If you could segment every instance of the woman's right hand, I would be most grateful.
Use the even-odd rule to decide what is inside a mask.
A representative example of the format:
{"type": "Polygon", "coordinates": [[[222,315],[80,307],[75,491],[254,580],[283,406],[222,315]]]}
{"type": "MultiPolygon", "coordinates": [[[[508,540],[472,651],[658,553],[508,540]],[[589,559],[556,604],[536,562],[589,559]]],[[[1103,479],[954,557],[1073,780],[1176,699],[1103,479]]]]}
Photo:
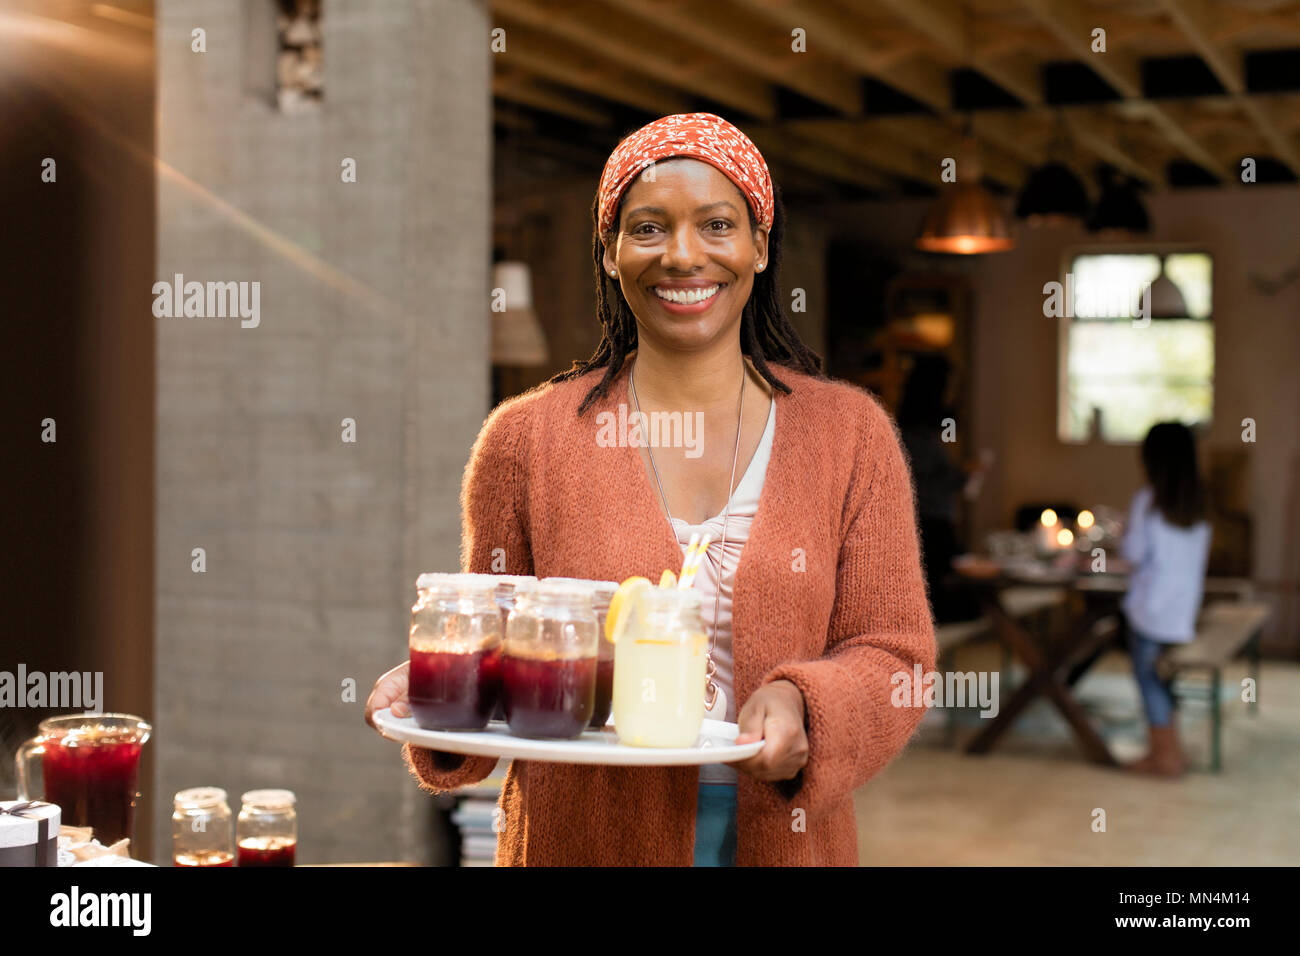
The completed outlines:
{"type": "Polygon", "coordinates": [[[365,716],[366,723],[376,730],[372,715],[378,710],[389,706],[394,717],[400,718],[410,716],[408,700],[408,681],[409,659],[381,676],[377,681],[366,703],[365,716]]]}

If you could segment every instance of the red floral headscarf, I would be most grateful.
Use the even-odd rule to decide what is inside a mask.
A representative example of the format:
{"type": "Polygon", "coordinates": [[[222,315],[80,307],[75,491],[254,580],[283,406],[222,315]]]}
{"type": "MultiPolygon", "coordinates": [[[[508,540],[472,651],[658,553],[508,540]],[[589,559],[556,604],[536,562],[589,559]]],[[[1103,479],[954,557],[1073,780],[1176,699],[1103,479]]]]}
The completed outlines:
{"type": "Polygon", "coordinates": [[[744,133],[722,118],[710,113],[685,113],[662,117],[626,137],[615,149],[605,165],[598,192],[598,224],[602,237],[612,229],[620,198],[635,176],[656,161],[676,156],[691,157],[713,165],[726,175],[745,195],[759,223],[769,228],[773,225],[774,205],[772,182],[767,165],[758,149],[744,133]]]}

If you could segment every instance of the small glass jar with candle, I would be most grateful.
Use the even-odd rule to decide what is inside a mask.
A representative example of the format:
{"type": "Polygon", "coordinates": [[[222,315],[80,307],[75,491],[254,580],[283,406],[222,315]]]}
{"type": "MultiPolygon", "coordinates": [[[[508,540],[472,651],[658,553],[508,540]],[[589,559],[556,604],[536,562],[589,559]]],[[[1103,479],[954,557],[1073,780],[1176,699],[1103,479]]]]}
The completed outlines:
{"type": "Polygon", "coordinates": [[[296,797],[292,791],[281,789],[266,789],[245,792],[241,799],[242,804],[236,825],[238,867],[291,867],[295,864],[297,836],[296,797]]]}
{"type": "Polygon", "coordinates": [[[173,862],[176,867],[230,867],[234,865],[232,830],[232,815],[225,790],[213,787],[200,787],[183,790],[175,794],[172,820],[173,862]]]}

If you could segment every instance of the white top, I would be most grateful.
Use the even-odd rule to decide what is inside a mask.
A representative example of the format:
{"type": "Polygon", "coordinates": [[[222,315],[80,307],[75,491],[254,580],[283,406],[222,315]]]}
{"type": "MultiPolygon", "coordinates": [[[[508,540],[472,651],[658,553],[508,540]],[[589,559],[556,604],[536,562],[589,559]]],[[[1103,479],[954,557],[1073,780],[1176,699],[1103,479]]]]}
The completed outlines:
{"type": "MultiPolygon", "coordinates": [[[[711,541],[696,577],[694,587],[701,593],[701,618],[714,640],[713,657],[717,670],[715,681],[719,692],[713,708],[706,713],[708,718],[735,722],[737,715],[734,699],[734,670],[732,644],[732,588],[735,573],[758,506],[771,453],[775,426],[775,398],[770,403],[768,421],[757,449],[732,494],[726,528],[725,560],[726,574],[719,590],[719,576],[722,553],[723,512],[698,525],[690,525],[680,518],[673,518],[672,523],[684,556],[692,534],[709,533],[711,541]],[[718,600],[716,632],[713,627],[715,596],[718,600]]],[[[736,784],[737,771],[725,764],[708,764],[701,767],[700,782],[736,784]]]]}
{"type": "Polygon", "coordinates": [[[1135,565],[1121,606],[1131,625],[1146,636],[1167,643],[1186,643],[1194,637],[1196,619],[1201,604],[1211,533],[1210,525],[1204,520],[1187,529],[1171,525],[1154,505],[1153,491],[1149,485],[1138,490],[1133,498],[1122,544],[1122,556],[1135,565]]]}

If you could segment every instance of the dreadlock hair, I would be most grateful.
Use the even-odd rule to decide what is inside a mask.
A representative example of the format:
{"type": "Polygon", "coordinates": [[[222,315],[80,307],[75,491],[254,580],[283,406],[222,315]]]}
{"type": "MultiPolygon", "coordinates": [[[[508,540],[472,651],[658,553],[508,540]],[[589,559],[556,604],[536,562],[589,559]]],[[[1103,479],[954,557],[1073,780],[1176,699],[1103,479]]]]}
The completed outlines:
{"type": "MultiPolygon", "coordinates": [[[[756,370],[773,388],[789,394],[792,390],[773,373],[770,362],[825,379],[822,358],[804,344],[782,310],[779,283],[779,275],[785,214],[779,186],[773,181],[774,203],[773,224],[769,232],[767,265],[764,271],[755,274],[751,294],[742,311],[740,338],[742,353],[752,361],[756,370]]],[[[594,353],[584,361],[575,361],[571,368],[554,376],[550,382],[563,382],[599,368],[605,368],[603,377],[587,394],[578,408],[578,415],[583,414],[597,398],[604,395],[638,343],[636,319],[617,282],[605,272],[602,261],[607,242],[613,240],[614,232],[605,237],[599,235],[598,196],[592,207],[594,227],[592,245],[596,284],[597,315],[602,327],[602,337],[594,353]]],[[[759,226],[748,200],[746,206],[751,232],[759,226]]],[[[615,223],[620,222],[624,193],[615,212],[615,223]]]]}

